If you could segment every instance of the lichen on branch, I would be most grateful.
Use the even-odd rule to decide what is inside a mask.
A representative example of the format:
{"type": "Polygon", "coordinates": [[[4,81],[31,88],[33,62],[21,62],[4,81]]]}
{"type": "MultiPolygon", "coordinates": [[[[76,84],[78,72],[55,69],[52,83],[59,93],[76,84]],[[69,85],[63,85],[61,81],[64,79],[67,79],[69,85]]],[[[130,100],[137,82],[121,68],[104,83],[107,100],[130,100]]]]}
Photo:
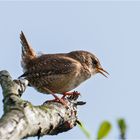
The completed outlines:
{"type": "Polygon", "coordinates": [[[11,76],[10,75],[7,71],[0,71],[0,83],[2,88],[3,94],[4,113],[0,120],[0,139],[13,140],[17,139],[16,140],[24,138],[33,136],[37,136],[39,137],[45,135],[55,135],[69,130],[76,126],[77,122],[79,122],[77,116],[77,105],[81,105],[85,103],[81,101],[77,101],[78,97],[78,95],[70,95],[65,97],[64,99],[67,104],[67,107],[64,105],[58,102],[51,100],[53,101],[47,101],[41,105],[40,106],[36,106],[32,105],[33,104],[28,101],[22,100],[21,97],[25,90],[28,84],[28,81],[24,79],[22,80],[12,80],[11,76]]]}

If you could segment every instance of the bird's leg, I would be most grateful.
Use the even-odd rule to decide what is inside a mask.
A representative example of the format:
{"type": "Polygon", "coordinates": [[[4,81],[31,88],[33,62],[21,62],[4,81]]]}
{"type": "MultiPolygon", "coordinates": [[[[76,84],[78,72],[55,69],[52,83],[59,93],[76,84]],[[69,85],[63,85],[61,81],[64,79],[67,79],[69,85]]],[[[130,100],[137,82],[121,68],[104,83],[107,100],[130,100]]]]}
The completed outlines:
{"type": "Polygon", "coordinates": [[[44,90],[52,95],[54,95],[52,96],[56,99],[51,100],[46,101],[48,102],[52,102],[50,101],[59,102],[63,104],[63,105],[67,106],[67,103],[64,99],[60,98],[56,95],[55,94],[54,92],[44,87],[44,90]]]}
{"type": "Polygon", "coordinates": [[[54,97],[56,99],[52,100],[48,100],[50,101],[54,101],[59,102],[66,106],[67,106],[67,104],[65,100],[61,98],[60,98],[56,95],[53,93],[51,93],[54,97]]]}
{"type": "Polygon", "coordinates": [[[66,97],[64,96],[71,95],[78,95],[79,97],[80,93],[76,91],[72,91],[74,92],[67,92],[63,93],[63,95],[61,99],[64,99],[66,97]]]}

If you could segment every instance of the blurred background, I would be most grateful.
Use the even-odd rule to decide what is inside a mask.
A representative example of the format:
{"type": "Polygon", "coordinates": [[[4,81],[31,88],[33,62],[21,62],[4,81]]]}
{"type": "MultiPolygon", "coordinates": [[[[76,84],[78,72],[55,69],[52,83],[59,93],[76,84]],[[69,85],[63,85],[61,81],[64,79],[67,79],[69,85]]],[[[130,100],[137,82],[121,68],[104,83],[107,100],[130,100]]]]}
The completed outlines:
{"type": "MultiPolygon", "coordinates": [[[[110,74],[109,78],[106,78],[99,74],[93,77],[79,86],[75,90],[79,91],[82,95],[79,99],[87,102],[86,105],[79,107],[78,117],[83,122],[87,130],[91,133],[93,138],[97,135],[97,130],[102,121],[107,120],[111,122],[112,126],[112,130],[108,137],[110,139],[117,139],[119,134],[117,125],[116,124],[116,120],[121,117],[125,119],[128,125],[127,134],[127,139],[140,139],[139,129],[140,131],[140,113],[139,109],[140,103],[140,66],[139,62],[140,58],[140,1],[130,2],[132,1],[127,2],[91,1],[76,1],[78,2],[70,1],[34,1],[8,2],[1,1],[0,4],[0,70],[8,70],[15,79],[22,74],[22,69],[20,65],[21,55],[21,46],[19,36],[21,29],[25,34],[32,47],[39,53],[52,53],[69,52],[75,50],[84,50],[89,51],[97,55],[100,60],[102,65],[110,74]]],[[[48,99],[52,99],[52,95],[44,95],[39,93],[31,87],[28,87],[22,98],[31,102],[35,105],[41,104],[48,99]]],[[[77,126],[70,131],[54,136],[45,136],[41,138],[41,140],[62,139],[87,139],[77,126]]],[[[2,95],[0,93],[0,115],[3,115],[2,95]]],[[[28,138],[28,140],[32,140],[36,138],[28,138]]]]}

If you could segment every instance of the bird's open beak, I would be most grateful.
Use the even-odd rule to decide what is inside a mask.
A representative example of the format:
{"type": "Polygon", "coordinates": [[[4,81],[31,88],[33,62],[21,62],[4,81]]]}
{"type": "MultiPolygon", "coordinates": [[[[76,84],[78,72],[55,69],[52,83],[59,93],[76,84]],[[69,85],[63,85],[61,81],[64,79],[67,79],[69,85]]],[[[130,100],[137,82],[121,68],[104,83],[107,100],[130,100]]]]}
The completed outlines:
{"type": "Polygon", "coordinates": [[[100,73],[107,78],[108,78],[105,74],[105,73],[109,75],[109,73],[107,71],[102,68],[98,67],[97,69],[98,73],[100,73]]]}

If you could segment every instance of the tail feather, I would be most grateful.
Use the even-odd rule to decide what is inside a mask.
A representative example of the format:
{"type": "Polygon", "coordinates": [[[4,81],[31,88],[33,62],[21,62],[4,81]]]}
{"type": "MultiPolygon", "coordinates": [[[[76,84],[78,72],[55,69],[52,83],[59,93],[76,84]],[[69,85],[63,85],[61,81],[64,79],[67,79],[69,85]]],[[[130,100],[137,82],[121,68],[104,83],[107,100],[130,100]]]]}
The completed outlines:
{"type": "Polygon", "coordinates": [[[25,67],[28,63],[29,61],[35,58],[36,58],[36,54],[34,50],[32,49],[27,40],[23,32],[21,30],[20,39],[22,41],[20,41],[22,45],[22,67],[25,67]]]}

